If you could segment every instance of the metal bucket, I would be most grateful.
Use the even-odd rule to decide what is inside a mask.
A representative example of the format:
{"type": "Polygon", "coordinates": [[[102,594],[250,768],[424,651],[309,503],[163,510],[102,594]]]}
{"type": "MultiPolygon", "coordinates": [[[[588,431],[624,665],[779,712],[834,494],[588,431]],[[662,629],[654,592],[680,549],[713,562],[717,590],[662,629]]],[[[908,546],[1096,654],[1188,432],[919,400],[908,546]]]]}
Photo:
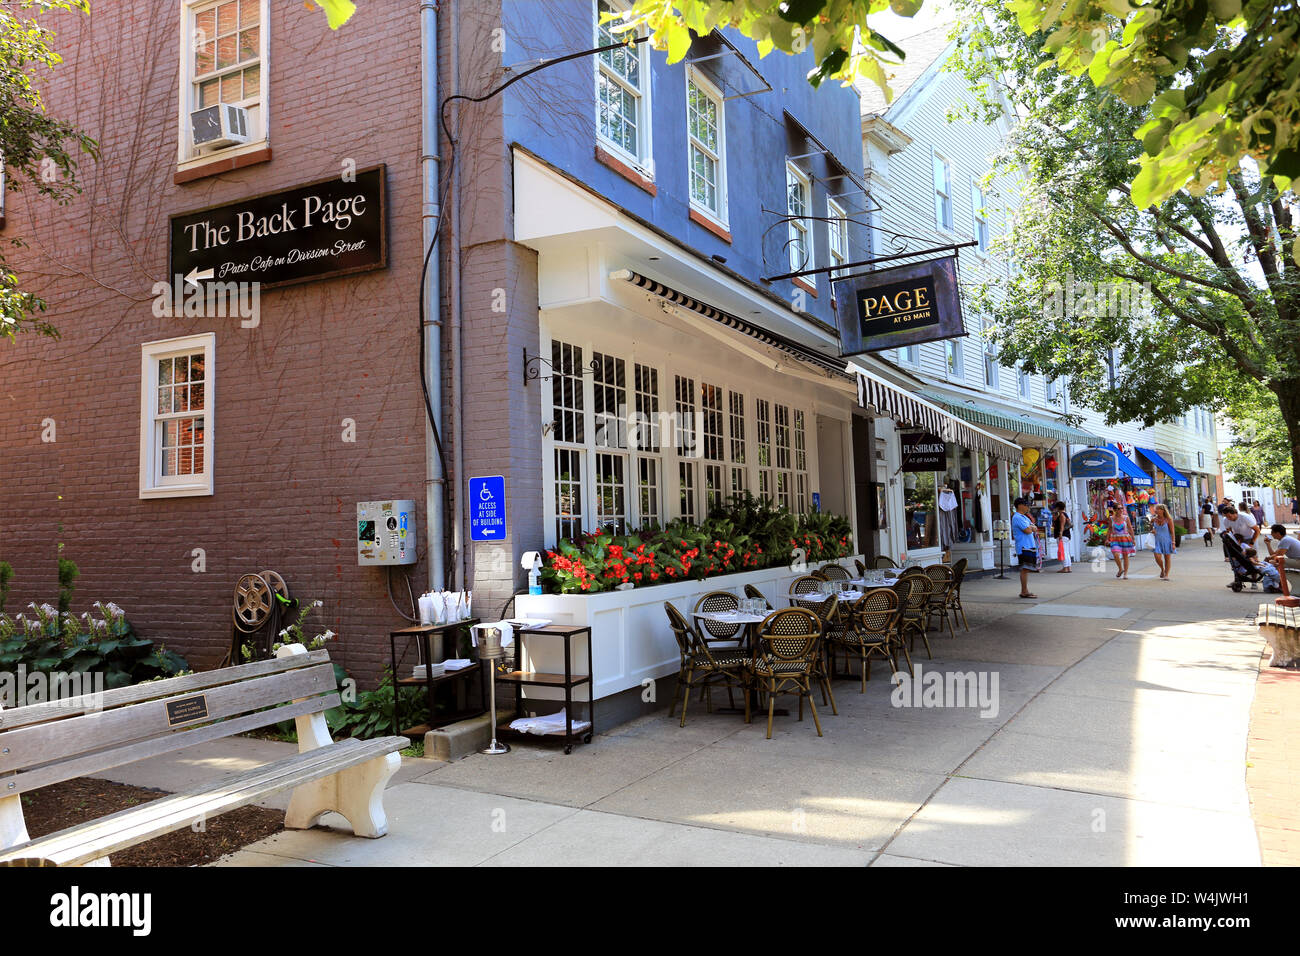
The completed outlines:
{"type": "Polygon", "coordinates": [[[493,659],[498,659],[504,656],[501,640],[502,636],[500,629],[496,628],[476,628],[478,633],[477,640],[477,655],[480,660],[493,659]]]}

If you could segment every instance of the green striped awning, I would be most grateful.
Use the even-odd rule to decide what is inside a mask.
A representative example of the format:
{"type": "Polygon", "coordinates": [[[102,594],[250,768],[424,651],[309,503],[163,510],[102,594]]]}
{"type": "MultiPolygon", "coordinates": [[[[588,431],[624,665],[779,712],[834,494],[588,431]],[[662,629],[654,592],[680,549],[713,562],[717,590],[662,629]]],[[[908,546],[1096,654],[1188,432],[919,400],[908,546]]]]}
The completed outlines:
{"type": "Polygon", "coordinates": [[[1026,413],[999,410],[950,395],[922,390],[920,394],[931,401],[938,403],[957,417],[977,424],[996,427],[1016,434],[1031,435],[1078,444],[1095,445],[1104,445],[1107,439],[1086,432],[1061,422],[1026,413]]]}

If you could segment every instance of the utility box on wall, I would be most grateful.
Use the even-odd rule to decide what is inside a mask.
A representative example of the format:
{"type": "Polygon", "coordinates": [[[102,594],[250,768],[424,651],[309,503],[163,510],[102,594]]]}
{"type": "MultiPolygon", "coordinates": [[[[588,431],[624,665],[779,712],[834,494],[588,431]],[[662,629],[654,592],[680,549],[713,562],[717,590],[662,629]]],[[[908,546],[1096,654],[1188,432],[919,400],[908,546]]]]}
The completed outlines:
{"type": "Polygon", "coordinates": [[[410,499],[396,500],[357,502],[357,552],[359,565],[407,565],[416,563],[415,501],[410,499]]]}

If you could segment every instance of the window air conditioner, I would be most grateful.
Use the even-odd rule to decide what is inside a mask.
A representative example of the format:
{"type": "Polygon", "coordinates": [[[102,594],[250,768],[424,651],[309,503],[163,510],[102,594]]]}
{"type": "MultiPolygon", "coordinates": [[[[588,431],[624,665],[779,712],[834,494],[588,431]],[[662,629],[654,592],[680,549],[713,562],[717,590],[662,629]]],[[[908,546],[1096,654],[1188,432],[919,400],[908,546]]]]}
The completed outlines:
{"type": "Polygon", "coordinates": [[[248,113],[246,109],[226,103],[213,105],[191,112],[192,139],[195,148],[218,148],[246,143],[250,140],[248,113]]]}

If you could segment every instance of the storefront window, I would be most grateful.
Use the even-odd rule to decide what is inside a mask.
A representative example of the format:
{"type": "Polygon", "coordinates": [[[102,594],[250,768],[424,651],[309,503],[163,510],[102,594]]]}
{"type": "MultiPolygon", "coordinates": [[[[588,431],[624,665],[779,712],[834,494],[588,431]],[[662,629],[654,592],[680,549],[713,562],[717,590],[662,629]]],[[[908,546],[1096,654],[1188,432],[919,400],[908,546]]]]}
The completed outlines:
{"type": "Polygon", "coordinates": [[[936,480],[934,472],[906,473],[904,477],[904,501],[906,520],[908,550],[937,546],[937,522],[935,512],[936,480]]]}

